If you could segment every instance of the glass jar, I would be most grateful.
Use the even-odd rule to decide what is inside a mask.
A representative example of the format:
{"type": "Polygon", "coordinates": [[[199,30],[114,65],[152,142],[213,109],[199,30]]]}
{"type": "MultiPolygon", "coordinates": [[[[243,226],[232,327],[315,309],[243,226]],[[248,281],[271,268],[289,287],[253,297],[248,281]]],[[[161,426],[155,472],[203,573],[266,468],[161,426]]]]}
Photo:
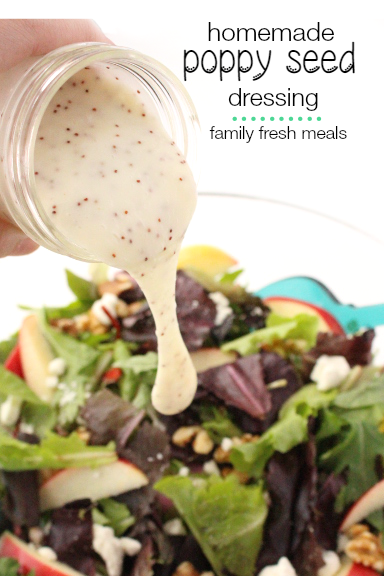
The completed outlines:
{"type": "Polygon", "coordinates": [[[65,46],[41,57],[27,59],[13,69],[0,75],[0,215],[19,226],[27,235],[41,245],[55,252],[89,262],[98,260],[83,248],[73,244],[56,229],[40,205],[34,175],[34,147],[39,124],[50,101],[63,84],[76,73],[87,66],[100,62],[119,67],[119,72],[133,76],[152,103],[165,129],[186,159],[197,182],[199,168],[197,154],[199,131],[199,123],[195,108],[185,88],[172,72],[152,58],[130,49],[98,43],[81,43],[65,46]]]}

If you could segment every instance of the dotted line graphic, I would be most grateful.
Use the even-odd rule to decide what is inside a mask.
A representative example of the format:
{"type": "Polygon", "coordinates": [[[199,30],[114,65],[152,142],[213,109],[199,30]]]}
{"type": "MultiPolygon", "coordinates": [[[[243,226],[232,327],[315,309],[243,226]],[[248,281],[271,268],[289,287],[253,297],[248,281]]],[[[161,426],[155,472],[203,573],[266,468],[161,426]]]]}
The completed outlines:
{"type": "MultiPolygon", "coordinates": [[[[306,118],[299,116],[296,120],[301,121],[305,120],[310,121],[315,120],[320,121],[323,119],[319,116],[315,118],[314,118],[310,116],[306,118]]],[[[261,116],[259,121],[265,121],[267,120],[274,121],[278,119],[272,116],[268,118],[261,116]]],[[[248,119],[244,116],[240,118],[242,121],[246,121],[248,119]]],[[[290,116],[287,120],[291,121],[295,120],[295,118],[290,116]]],[[[239,118],[235,116],[231,119],[236,122],[239,118]]],[[[285,121],[284,117],[279,117],[278,120],[281,121],[285,121]]],[[[256,116],[255,118],[254,116],[249,119],[252,121],[256,121],[256,116]]]]}

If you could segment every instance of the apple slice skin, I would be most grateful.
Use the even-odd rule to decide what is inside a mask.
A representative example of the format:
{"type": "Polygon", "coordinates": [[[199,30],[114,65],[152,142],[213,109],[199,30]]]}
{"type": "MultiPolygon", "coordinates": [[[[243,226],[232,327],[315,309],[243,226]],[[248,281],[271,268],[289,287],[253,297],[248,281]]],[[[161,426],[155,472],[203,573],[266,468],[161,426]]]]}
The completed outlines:
{"type": "Polygon", "coordinates": [[[376,510],[384,506],[384,480],[381,480],[362,495],[352,506],[347,513],[342,522],[339,529],[340,531],[344,531],[350,528],[352,525],[357,523],[364,519],[376,510]]]}
{"type": "Polygon", "coordinates": [[[81,573],[59,562],[47,560],[41,556],[32,548],[27,544],[9,532],[5,532],[0,539],[0,557],[5,557],[12,558],[18,561],[22,570],[22,574],[26,574],[32,570],[35,570],[35,576],[82,576],[81,573]]]}
{"type": "Polygon", "coordinates": [[[20,344],[18,342],[9,355],[4,364],[4,367],[9,371],[13,373],[23,379],[24,379],[24,375],[21,360],[20,344]]]}
{"type": "Polygon", "coordinates": [[[342,327],[338,322],[335,317],[325,310],[317,306],[307,302],[286,297],[269,297],[262,300],[271,308],[271,310],[283,316],[293,316],[301,313],[305,313],[315,315],[320,318],[321,326],[321,331],[329,331],[335,334],[344,335],[345,333],[342,327]]]}
{"type": "Polygon", "coordinates": [[[345,558],[340,569],[334,576],[380,576],[379,573],[372,569],[361,564],[355,563],[350,560],[345,558]]]}
{"type": "Polygon", "coordinates": [[[88,498],[94,501],[104,498],[114,496],[132,490],[140,488],[148,484],[148,478],[142,471],[129,461],[121,459],[110,464],[96,468],[84,467],[63,469],[54,474],[39,488],[40,511],[58,508],[73,501],[88,498]]]}

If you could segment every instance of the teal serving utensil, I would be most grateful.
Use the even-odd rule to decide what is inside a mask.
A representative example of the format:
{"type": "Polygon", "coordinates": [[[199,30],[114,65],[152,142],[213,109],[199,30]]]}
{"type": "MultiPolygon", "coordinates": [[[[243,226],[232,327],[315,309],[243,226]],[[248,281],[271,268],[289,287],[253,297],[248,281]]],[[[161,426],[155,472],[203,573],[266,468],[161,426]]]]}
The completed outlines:
{"type": "Polygon", "coordinates": [[[274,297],[290,298],[294,300],[301,300],[318,307],[326,311],[335,317],[346,333],[351,333],[355,332],[361,328],[374,328],[384,324],[384,304],[380,304],[361,307],[356,307],[353,305],[342,304],[326,286],[319,281],[310,277],[300,276],[283,279],[272,283],[256,292],[262,299],[274,297]]]}

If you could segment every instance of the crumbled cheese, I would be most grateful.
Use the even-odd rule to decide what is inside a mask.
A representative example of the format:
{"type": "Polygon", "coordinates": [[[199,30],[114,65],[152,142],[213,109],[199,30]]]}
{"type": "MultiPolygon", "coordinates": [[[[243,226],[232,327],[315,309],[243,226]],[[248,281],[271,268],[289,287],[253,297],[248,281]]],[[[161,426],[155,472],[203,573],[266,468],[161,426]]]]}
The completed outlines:
{"type": "Polygon", "coordinates": [[[29,423],[23,422],[21,422],[19,426],[19,430],[21,433],[30,434],[34,434],[35,430],[33,425],[29,423]]]}
{"type": "Polygon", "coordinates": [[[119,539],[119,541],[125,554],[129,556],[133,556],[137,555],[140,551],[142,546],[140,542],[138,540],[131,538],[127,537],[123,537],[119,539]]]}
{"type": "Polygon", "coordinates": [[[326,391],[339,386],[344,379],[346,378],[350,371],[350,367],[344,356],[333,356],[322,355],[318,359],[311,373],[311,379],[317,384],[317,388],[322,391],[326,391]]]}
{"type": "Polygon", "coordinates": [[[190,471],[190,469],[188,467],[184,466],[182,467],[181,467],[178,473],[179,476],[181,476],[185,477],[189,475],[190,471]]]}
{"type": "Polygon", "coordinates": [[[18,398],[14,396],[9,395],[4,402],[0,405],[0,423],[4,426],[11,426],[15,425],[18,420],[20,416],[22,401],[18,398]]]}
{"type": "Polygon", "coordinates": [[[62,376],[65,372],[67,368],[67,365],[64,359],[60,357],[58,357],[52,360],[48,365],[48,373],[53,376],[62,376]]]}
{"type": "Polygon", "coordinates": [[[220,470],[218,466],[214,460],[209,460],[203,464],[203,470],[206,474],[211,475],[215,475],[220,476],[220,470]]]}
{"type": "Polygon", "coordinates": [[[289,561],[286,557],[282,557],[276,565],[266,566],[259,574],[259,576],[297,576],[297,574],[293,567],[289,561]]]}
{"type": "Polygon", "coordinates": [[[123,538],[116,538],[113,529],[109,527],[93,524],[93,548],[105,562],[108,576],[121,576],[124,555],[135,556],[141,549],[141,543],[134,539],[125,537],[123,538]]]}
{"type": "Polygon", "coordinates": [[[45,383],[48,388],[55,388],[58,386],[59,382],[58,376],[54,375],[49,375],[51,376],[47,376],[45,380],[45,383]]]}
{"type": "Polygon", "coordinates": [[[55,551],[51,548],[46,546],[42,546],[37,549],[37,553],[45,559],[49,561],[57,561],[57,555],[55,551]]]}
{"type": "Polygon", "coordinates": [[[103,309],[104,307],[112,317],[115,318],[117,317],[116,308],[118,302],[118,298],[115,294],[109,293],[105,293],[101,299],[95,301],[92,306],[92,311],[101,324],[107,326],[111,326],[111,320],[108,316],[103,309]]]}
{"type": "Polygon", "coordinates": [[[183,523],[180,518],[175,518],[166,522],[163,526],[164,532],[169,535],[172,536],[182,536],[187,534],[187,532],[185,528],[183,523]]]}
{"type": "Polygon", "coordinates": [[[217,326],[221,325],[224,321],[232,312],[232,308],[230,307],[230,303],[226,296],[220,292],[213,292],[209,294],[209,298],[215,303],[216,307],[216,315],[214,323],[217,326]]]}
{"type": "Polygon", "coordinates": [[[124,552],[120,544],[118,539],[114,536],[114,532],[112,528],[94,524],[93,527],[93,548],[105,562],[108,576],[120,576],[122,571],[124,552]]]}
{"type": "Polygon", "coordinates": [[[64,407],[64,406],[73,402],[76,398],[76,391],[72,389],[73,390],[69,389],[64,392],[62,397],[59,402],[60,407],[64,407]]]}
{"type": "Polygon", "coordinates": [[[226,437],[222,439],[221,446],[222,450],[226,451],[224,452],[228,452],[232,449],[233,445],[234,444],[232,439],[228,437],[226,437]]]}
{"type": "Polygon", "coordinates": [[[325,565],[321,567],[318,571],[317,576],[333,576],[339,571],[341,563],[340,564],[340,559],[337,553],[333,551],[329,550],[330,551],[324,550],[322,553],[322,557],[325,565]]]}

